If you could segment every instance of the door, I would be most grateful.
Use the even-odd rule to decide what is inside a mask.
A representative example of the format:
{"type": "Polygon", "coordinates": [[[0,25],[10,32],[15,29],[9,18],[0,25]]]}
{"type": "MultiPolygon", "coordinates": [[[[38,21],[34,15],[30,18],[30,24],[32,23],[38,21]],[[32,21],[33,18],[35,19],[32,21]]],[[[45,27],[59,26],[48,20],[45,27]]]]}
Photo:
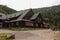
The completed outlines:
{"type": "Polygon", "coordinates": [[[0,27],[2,27],[2,23],[0,23],[0,27]]]}

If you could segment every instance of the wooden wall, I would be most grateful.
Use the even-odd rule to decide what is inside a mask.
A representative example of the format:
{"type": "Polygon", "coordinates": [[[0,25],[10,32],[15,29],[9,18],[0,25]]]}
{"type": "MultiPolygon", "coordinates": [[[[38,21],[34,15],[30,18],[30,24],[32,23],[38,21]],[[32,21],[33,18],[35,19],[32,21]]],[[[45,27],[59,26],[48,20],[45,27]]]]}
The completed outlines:
{"type": "Polygon", "coordinates": [[[25,25],[28,26],[33,26],[33,23],[31,22],[25,22],[25,25]]]}

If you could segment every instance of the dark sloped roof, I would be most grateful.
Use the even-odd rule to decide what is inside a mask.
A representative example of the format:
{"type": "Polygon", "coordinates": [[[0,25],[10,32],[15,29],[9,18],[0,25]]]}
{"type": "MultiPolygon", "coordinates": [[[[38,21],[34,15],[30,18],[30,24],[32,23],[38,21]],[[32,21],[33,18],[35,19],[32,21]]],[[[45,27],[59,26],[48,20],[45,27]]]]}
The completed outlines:
{"type": "Polygon", "coordinates": [[[29,19],[32,20],[37,18],[37,16],[41,13],[36,13],[29,19]]]}
{"type": "Polygon", "coordinates": [[[2,17],[0,17],[0,19],[7,19],[19,16],[19,15],[23,14],[23,10],[12,14],[8,14],[6,15],[2,13],[0,13],[0,15],[2,15],[2,17]]]}
{"type": "Polygon", "coordinates": [[[0,13],[1,16],[0,19],[4,20],[2,19],[6,19],[6,15],[2,13],[0,13]]]}
{"type": "Polygon", "coordinates": [[[1,13],[2,17],[0,17],[0,19],[7,19],[19,16],[25,12],[22,10],[20,11],[12,14],[8,14],[6,15],[1,13]]]}
{"type": "Polygon", "coordinates": [[[8,18],[16,17],[24,13],[22,12],[24,11],[20,11],[12,14],[8,14],[7,17],[8,18]]]}
{"type": "MultiPolygon", "coordinates": [[[[13,18],[19,16],[17,19],[23,19],[27,13],[31,10],[33,9],[29,9],[25,10],[22,10],[18,12],[11,14],[10,14],[5,15],[4,13],[0,19],[6,19],[13,18]]],[[[1,12],[1,14],[2,14],[2,13],[1,12]]]]}
{"type": "MultiPolygon", "coordinates": [[[[33,9],[26,9],[28,10],[21,11],[21,16],[19,16],[16,20],[6,21],[9,22],[20,21],[31,21],[29,20],[23,19],[23,17],[25,17],[27,13],[31,10],[33,9]]],[[[16,14],[17,14],[17,13],[16,12],[16,14]]]]}
{"type": "Polygon", "coordinates": [[[0,15],[4,15],[6,14],[0,13],[0,15]]]}
{"type": "Polygon", "coordinates": [[[6,15],[7,19],[10,18],[11,18],[19,16],[18,19],[22,19],[27,13],[28,12],[32,9],[28,9],[26,10],[22,10],[18,12],[11,14],[6,15]]]}
{"type": "Polygon", "coordinates": [[[33,9],[26,9],[28,10],[24,10],[23,13],[18,19],[23,19],[27,13],[31,10],[33,9]]]}
{"type": "Polygon", "coordinates": [[[6,21],[4,22],[11,22],[22,21],[27,21],[32,22],[29,20],[24,19],[20,19],[18,20],[6,21]]]}

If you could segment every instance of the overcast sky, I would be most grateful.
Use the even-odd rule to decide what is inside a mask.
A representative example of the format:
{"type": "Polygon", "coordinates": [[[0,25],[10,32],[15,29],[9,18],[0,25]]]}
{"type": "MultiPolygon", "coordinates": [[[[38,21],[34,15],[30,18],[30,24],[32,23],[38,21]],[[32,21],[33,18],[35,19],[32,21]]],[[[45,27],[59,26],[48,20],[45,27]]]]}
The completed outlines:
{"type": "Polygon", "coordinates": [[[0,4],[7,5],[7,6],[16,10],[22,10],[32,8],[36,8],[47,7],[55,5],[60,5],[60,0],[0,0],[0,4]]]}

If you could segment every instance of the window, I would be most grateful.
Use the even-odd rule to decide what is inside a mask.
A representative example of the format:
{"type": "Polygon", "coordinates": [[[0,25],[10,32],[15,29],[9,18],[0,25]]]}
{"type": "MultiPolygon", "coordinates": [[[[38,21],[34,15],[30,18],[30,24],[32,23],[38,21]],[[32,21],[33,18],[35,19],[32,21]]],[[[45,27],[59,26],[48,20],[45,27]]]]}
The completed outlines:
{"type": "Polygon", "coordinates": [[[1,15],[0,15],[1,18],[3,16],[1,15]]]}
{"type": "Polygon", "coordinates": [[[29,22],[25,22],[26,26],[33,26],[33,23],[29,22]]]}
{"type": "Polygon", "coordinates": [[[40,22],[41,20],[41,18],[37,18],[37,22],[40,22]]]}
{"type": "Polygon", "coordinates": [[[16,22],[16,26],[19,26],[19,22],[16,22]]]}

